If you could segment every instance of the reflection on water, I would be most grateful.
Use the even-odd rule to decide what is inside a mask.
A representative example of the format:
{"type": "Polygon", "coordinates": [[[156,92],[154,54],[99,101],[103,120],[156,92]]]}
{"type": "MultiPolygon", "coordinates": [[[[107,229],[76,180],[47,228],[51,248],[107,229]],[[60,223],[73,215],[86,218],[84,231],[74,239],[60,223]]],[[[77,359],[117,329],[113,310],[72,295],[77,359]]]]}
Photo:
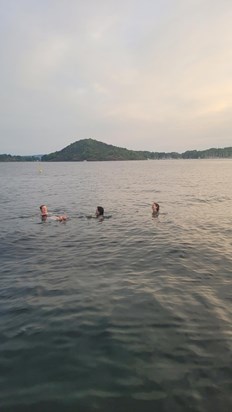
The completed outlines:
{"type": "Polygon", "coordinates": [[[231,390],[232,316],[231,293],[231,193],[232,169],[230,160],[173,161],[78,163],[43,164],[39,169],[36,163],[0,164],[1,211],[2,215],[0,239],[1,261],[0,319],[0,397],[1,411],[127,411],[230,411],[232,406],[231,390]],[[69,220],[65,223],[40,221],[39,205],[46,203],[53,214],[67,213],[69,220]],[[94,219],[85,219],[86,214],[94,214],[97,204],[103,205],[107,214],[113,217],[100,223],[94,219]],[[152,218],[151,204],[154,200],[160,204],[159,218],[152,218]]]}

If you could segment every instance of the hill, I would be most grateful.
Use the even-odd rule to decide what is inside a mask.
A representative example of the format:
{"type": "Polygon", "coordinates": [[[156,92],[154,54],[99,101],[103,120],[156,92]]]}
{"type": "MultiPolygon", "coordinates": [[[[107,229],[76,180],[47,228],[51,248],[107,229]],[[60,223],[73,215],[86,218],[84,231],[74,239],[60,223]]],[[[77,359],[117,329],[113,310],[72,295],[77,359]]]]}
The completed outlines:
{"type": "Polygon", "coordinates": [[[91,139],[84,139],[71,144],[60,151],[49,154],[42,157],[42,161],[89,161],[124,160],[145,160],[147,157],[146,152],[142,152],[129,150],[125,148],[122,148],[107,144],[91,139]]]}
{"type": "Polygon", "coordinates": [[[232,158],[232,147],[220,148],[213,148],[201,151],[193,150],[189,150],[181,154],[174,152],[163,152],[136,151],[111,145],[92,139],[82,139],[71,144],[59,151],[45,155],[23,156],[14,156],[7,154],[0,155],[0,162],[39,161],[37,160],[48,161],[108,161],[127,160],[168,159],[196,159],[219,158],[232,158]]]}
{"type": "Polygon", "coordinates": [[[135,151],[122,148],[97,141],[93,139],[83,139],[73,143],[61,150],[47,155],[42,156],[42,161],[95,161],[130,160],[164,159],[191,159],[214,158],[232,158],[232,147],[224,148],[213,148],[201,151],[194,150],[185,152],[181,154],[174,152],[169,153],[163,152],[135,151]]]}

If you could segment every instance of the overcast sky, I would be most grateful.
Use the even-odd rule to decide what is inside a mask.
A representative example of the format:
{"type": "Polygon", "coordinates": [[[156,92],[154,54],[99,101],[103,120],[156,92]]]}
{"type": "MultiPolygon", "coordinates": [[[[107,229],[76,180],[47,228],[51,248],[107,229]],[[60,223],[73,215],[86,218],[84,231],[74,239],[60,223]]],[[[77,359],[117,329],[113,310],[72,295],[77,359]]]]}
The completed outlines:
{"type": "Polygon", "coordinates": [[[189,149],[232,146],[232,0],[0,0],[0,49],[1,55],[0,76],[1,82],[0,105],[0,153],[21,154],[41,154],[56,151],[78,140],[90,137],[103,142],[135,150],[168,151],[182,152],[189,149]]]}

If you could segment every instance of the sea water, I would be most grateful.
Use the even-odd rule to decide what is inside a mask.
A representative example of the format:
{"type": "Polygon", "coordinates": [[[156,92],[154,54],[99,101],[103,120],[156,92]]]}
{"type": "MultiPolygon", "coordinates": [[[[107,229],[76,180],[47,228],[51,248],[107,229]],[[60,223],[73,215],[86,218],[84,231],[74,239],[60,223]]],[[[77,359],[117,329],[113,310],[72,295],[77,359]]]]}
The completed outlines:
{"type": "Polygon", "coordinates": [[[56,163],[0,163],[0,196],[1,218],[0,245],[1,266],[0,313],[0,412],[50,411],[153,412],[232,411],[232,405],[232,198],[232,160],[175,160],[155,161],[56,163]],[[41,221],[39,207],[45,203],[52,215],[66,213],[69,218],[67,222],[41,221]],[[96,219],[86,219],[87,215],[94,214],[97,205],[104,206],[106,216],[112,217],[100,222],[96,219]],[[153,219],[151,207],[153,200],[160,204],[160,215],[153,219]]]}

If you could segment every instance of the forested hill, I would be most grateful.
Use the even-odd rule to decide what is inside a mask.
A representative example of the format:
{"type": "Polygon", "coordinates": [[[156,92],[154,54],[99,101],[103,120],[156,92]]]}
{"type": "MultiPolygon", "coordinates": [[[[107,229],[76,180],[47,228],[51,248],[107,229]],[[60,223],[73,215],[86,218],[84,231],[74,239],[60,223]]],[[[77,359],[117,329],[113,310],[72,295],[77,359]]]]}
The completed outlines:
{"type": "Polygon", "coordinates": [[[229,147],[225,148],[213,148],[201,151],[194,150],[190,151],[185,151],[187,152],[182,153],[181,158],[186,159],[195,159],[214,158],[232,158],[232,147],[229,147]]]}
{"type": "Polygon", "coordinates": [[[42,157],[42,161],[95,161],[118,160],[145,160],[147,157],[146,152],[141,152],[129,150],[124,148],[120,148],[112,145],[107,144],[91,139],[83,139],[71,144],[60,151],[49,154],[42,157]]]}
{"type": "Polygon", "coordinates": [[[174,152],[167,153],[163,152],[135,151],[122,148],[107,144],[91,139],[83,139],[71,144],[60,151],[49,154],[42,157],[42,161],[89,161],[124,160],[135,160],[158,159],[182,159],[219,158],[232,158],[232,147],[222,149],[212,148],[207,150],[201,151],[194,150],[185,152],[181,154],[174,152]]]}
{"type": "Polygon", "coordinates": [[[213,148],[201,151],[193,150],[185,152],[181,154],[174,152],[169,153],[165,152],[135,151],[122,148],[97,141],[93,139],[83,139],[71,144],[63,149],[46,155],[30,156],[14,156],[7,154],[0,155],[0,162],[31,161],[41,160],[44,161],[96,161],[129,160],[165,159],[196,159],[219,158],[232,158],[232,147],[222,148],[213,148]]]}

